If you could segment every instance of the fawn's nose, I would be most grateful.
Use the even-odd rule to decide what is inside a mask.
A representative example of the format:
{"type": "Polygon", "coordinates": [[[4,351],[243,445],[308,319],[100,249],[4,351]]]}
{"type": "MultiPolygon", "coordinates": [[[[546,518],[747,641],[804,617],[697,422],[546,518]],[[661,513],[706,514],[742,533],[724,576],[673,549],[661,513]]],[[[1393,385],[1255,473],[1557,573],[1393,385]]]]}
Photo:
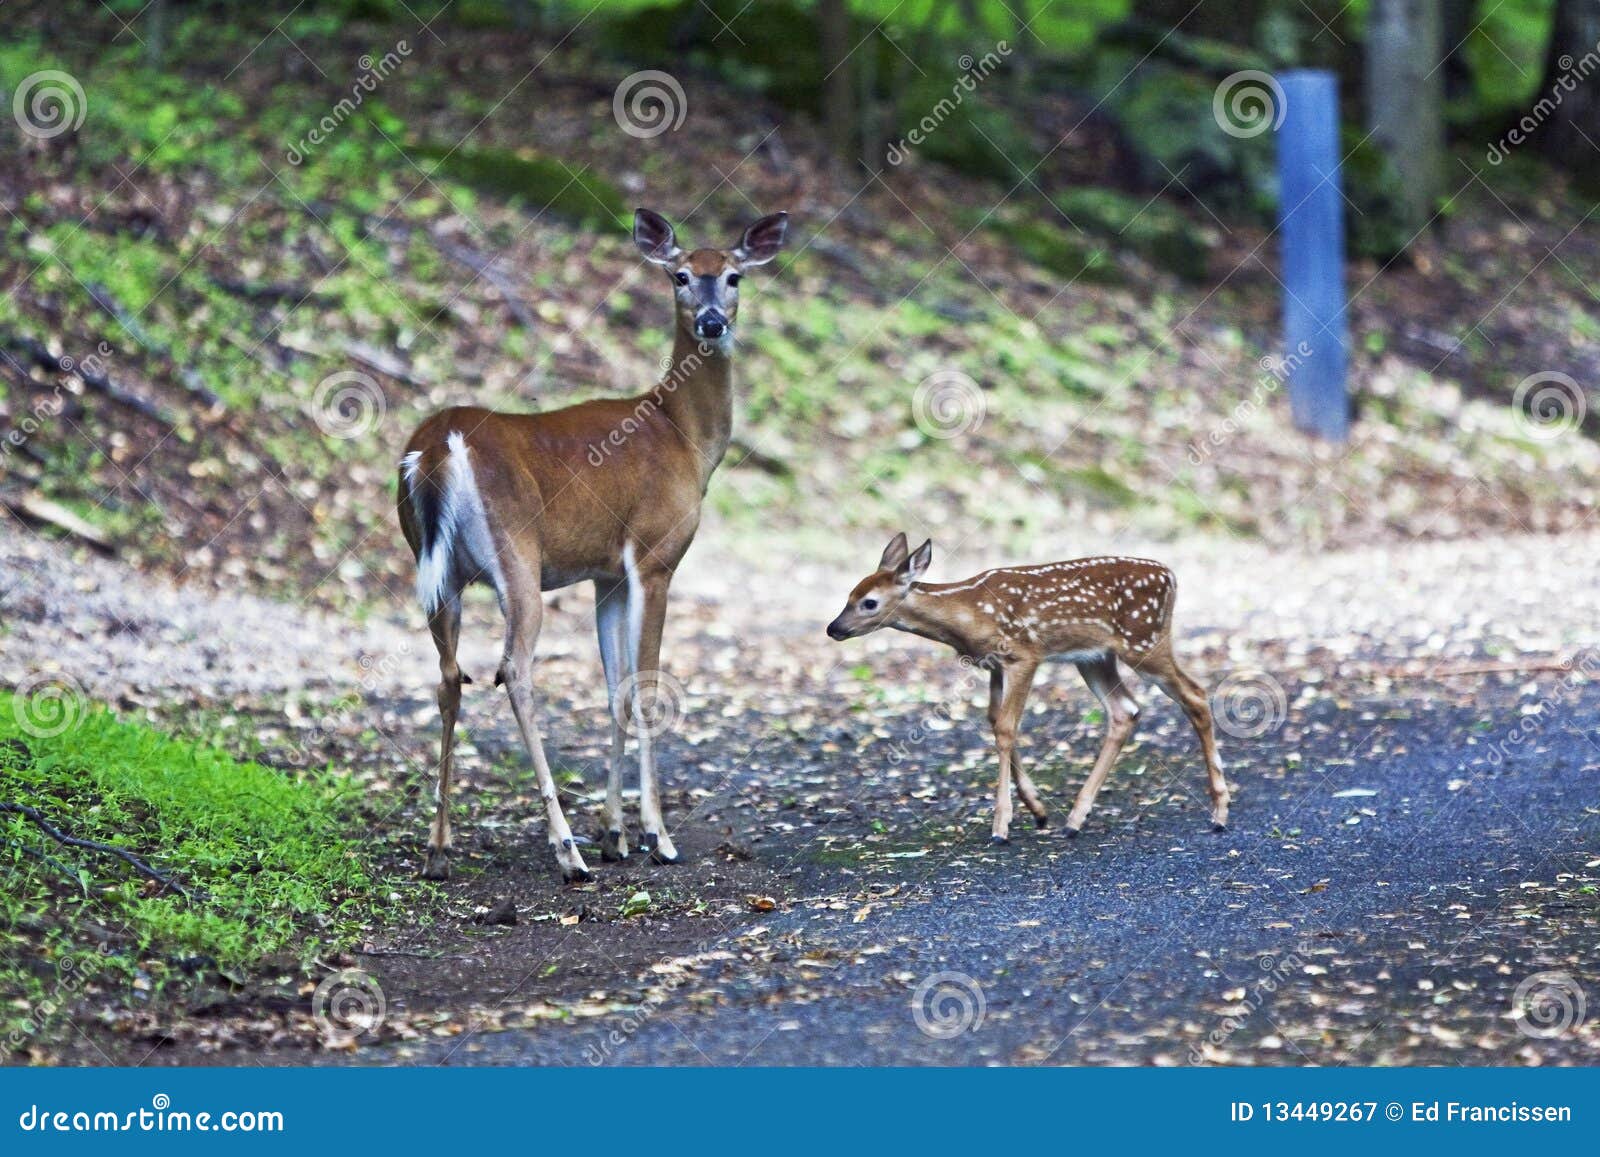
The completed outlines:
{"type": "Polygon", "coordinates": [[[842,641],[848,637],[847,631],[841,626],[840,621],[836,619],[828,625],[826,630],[829,637],[837,641],[842,641]]]}
{"type": "Polygon", "coordinates": [[[728,326],[726,316],[715,310],[707,310],[697,317],[695,325],[697,336],[708,339],[714,339],[722,337],[727,331],[728,326]]]}

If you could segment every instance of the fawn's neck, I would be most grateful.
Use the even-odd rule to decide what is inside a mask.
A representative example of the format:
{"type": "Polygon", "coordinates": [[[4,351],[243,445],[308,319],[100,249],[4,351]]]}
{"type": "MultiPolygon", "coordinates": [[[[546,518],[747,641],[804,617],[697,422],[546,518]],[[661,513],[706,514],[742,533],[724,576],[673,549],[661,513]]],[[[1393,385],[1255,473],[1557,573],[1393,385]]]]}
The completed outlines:
{"type": "Polygon", "coordinates": [[[703,490],[711,474],[723,459],[731,439],[733,408],[731,353],[696,339],[680,328],[676,332],[671,365],[651,395],[659,398],[663,413],[688,440],[696,453],[703,490]]]}
{"type": "Polygon", "coordinates": [[[977,614],[960,595],[940,595],[941,587],[931,584],[915,583],[905,596],[888,625],[895,629],[920,636],[951,647],[965,655],[977,654],[983,649],[979,641],[981,623],[977,614]]]}

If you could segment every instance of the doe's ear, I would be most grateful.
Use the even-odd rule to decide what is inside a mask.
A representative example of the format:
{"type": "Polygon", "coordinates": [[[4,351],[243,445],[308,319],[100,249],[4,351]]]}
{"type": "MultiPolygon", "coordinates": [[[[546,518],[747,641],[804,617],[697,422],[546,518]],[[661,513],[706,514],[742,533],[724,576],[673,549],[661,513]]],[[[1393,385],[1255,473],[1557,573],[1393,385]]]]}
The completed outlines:
{"type": "Polygon", "coordinates": [[[746,229],[740,243],[731,253],[742,266],[757,266],[769,262],[776,257],[785,243],[787,228],[787,212],[779,212],[761,218],[746,229]]]}
{"type": "Polygon", "coordinates": [[[658,265],[665,265],[674,261],[683,252],[676,243],[673,227],[665,218],[651,210],[641,207],[636,210],[633,229],[633,237],[636,245],[646,259],[658,265]]]}
{"type": "Polygon", "coordinates": [[[917,580],[927,571],[932,559],[932,544],[930,538],[917,548],[896,570],[896,577],[901,583],[909,584],[917,580]]]}
{"type": "Polygon", "coordinates": [[[880,559],[878,570],[889,570],[897,568],[905,561],[908,556],[909,550],[907,538],[903,532],[898,532],[888,544],[880,559]]]}

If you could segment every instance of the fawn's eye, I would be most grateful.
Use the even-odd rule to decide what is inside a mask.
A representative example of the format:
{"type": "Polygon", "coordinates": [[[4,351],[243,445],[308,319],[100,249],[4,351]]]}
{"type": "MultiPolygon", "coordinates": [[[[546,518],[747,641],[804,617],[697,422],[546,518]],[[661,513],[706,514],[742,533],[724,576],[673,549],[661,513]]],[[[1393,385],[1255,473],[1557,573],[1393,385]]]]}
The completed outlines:
{"type": "Polygon", "coordinates": [[[876,609],[879,604],[879,600],[875,598],[869,597],[862,600],[860,604],[860,608],[865,611],[871,611],[876,609]]]}
{"type": "Polygon", "coordinates": [[[676,283],[681,286],[687,286],[690,282],[690,275],[687,271],[679,270],[674,274],[676,283]]]}
{"type": "Polygon", "coordinates": [[[727,279],[727,284],[730,289],[738,286],[742,278],[740,274],[736,273],[731,273],[727,279]]]}

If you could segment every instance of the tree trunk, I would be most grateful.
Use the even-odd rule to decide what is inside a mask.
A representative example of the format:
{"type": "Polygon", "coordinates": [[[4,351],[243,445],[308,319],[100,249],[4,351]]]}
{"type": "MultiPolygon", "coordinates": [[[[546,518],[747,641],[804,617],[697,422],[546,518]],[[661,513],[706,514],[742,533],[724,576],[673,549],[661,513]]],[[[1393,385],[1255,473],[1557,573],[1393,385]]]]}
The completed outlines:
{"type": "Polygon", "coordinates": [[[856,160],[858,119],[855,112],[855,85],[851,58],[851,24],[847,0],[819,0],[818,16],[822,63],[828,70],[824,81],[823,106],[825,126],[835,157],[843,161],[856,160]]]}
{"type": "Polygon", "coordinates": [[[1367,119],[1375,143],[1383,150],[1400,178],[1403,218],[1412,229],[1421,229],[1433,216],[1445,177],[1444,71],[1435,66],[1442,58],[1442,0],[1374,0],[1368,22],[1365,56],[1367,119]]]}
{"type": "Polygon", "coordinates": [[[1540,150],[1567,167],[1590,176],[1600,176],[1600,81],[1600,0],[1557,0],[1544,76],[1526,120],[1535,121],[1540,150]]]}

